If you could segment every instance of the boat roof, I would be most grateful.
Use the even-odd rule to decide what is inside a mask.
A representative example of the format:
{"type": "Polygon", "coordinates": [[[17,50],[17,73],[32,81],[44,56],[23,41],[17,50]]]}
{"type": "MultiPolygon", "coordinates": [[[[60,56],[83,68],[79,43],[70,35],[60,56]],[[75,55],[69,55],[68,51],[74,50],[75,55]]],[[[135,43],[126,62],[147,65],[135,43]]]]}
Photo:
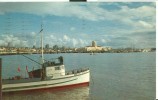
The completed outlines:
{"type": "Polygon", "coordinates": [[[52,61],[45,61],[43,64],[44,67],[48,67],[52,66],[50,67],[54,66],[55,67],[56,66],[63,65],[63,57],[61,56],[57,58],[59,60],[55,61],[56,60],[52,61]]]}

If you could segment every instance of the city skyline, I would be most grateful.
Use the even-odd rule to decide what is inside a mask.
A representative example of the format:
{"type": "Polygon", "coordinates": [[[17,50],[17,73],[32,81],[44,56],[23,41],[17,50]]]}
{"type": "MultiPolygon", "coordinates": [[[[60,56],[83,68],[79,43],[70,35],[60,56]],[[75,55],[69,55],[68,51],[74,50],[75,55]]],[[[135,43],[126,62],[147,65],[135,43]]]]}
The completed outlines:
{"type": "Polygon", "coordinates": [[[93,40],[97,42],[98,45],[111,47],[116,48],[123,47],[121,48],[131,47],[133,46],[137,48],[156,48],[156,7],[155,2],[138,2],[134,3],[130,2],[125,2],[119,3],[113,2],[107,3],[109,2],[101,3],[52,3],[48,2],[40,3],[17,3],[19,2],[11,3],[0,3],[0,22],[1,20],[0,27],[0,46],[7,46],[9,42],[10,45],[19,47],[22,46],[27,47],[31,47],[34,45],[40,46],[39,42],[40,38],[39,32],[41,27],[41,23],[43,23],[44,45],[49,44],[50,48],[54,45],[73,47],[84,47],[90,45],[93,40]]]}

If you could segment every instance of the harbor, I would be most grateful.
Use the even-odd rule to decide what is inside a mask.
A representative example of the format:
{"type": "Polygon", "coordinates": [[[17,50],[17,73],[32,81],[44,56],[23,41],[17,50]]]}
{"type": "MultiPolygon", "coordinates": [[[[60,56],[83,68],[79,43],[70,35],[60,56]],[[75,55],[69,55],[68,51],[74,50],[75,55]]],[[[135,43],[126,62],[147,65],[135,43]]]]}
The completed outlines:
{"type": "Polygon", "coordinates": [[[0,3],[0,71],[1,88],[0,95],[1,96],[0,100],[154,100],[156,97],[156,44],[156,2],[98,2],[94,3],[78,2],[69,3],[65,2],[6,2],[4,3],[0,3]]]}
{"type": "MultiPolygon", "coordinates": [[[[126,99],[129,100],[145,100],[150,100],[154,98],[155,98],[155,89],[156,79],[155,81],[156,74],[155,70],[156,56],[154,52],[150,52],[146,53],[124,53],[126,54],[120,53],[100,53],[93,56],[90,55],[85,53],[72,53],[68,54],[64,53],[58,54],[44,54],[47,58],[51,58],[52,56],[57,57],[60,55],[64,58],[65,58],[64,62],[67,69],[65,70],[78,69],[82,66],[89,67],[91,71],[91,79],[90,86],[88,87],[79,88],[67,89],[60,91],[49,91],[42,93],[41,92],[33,93],[16,94],[16,93],[8,95],[7,94],[3,95],[4,99],[5,100],[10,100],[10,98],[14,98],[11,100],[21,100],[21,97],[23,100],[27,100],[31,98],[31,100],[44,100],[42,99],[52,100],[52,98],[56,100],[69,100],[73,99],[84,100],[97,100],[108,99],[115,100],[113,99],[122,100],[126,99]]],[[[26,69],[26,65],[28,66],[28,70],[31,71],[33,67],[33,66],[37,66],[32,62],[28,63],[26,63],[26,58],[20,55],[12,55],[10,56],[0,56],[3,60],[2,75],[3,79],[9,78],[9,77],[22,74],[23,77],[28,77],[28,75],[25,75],[26,69]],[[19,65],[21,70],[19,73],[17,70],[19,65]],[[19,61],[19,63],[15,63],[15,61],[19,61]]],[[[40,54],[37,54],[33,55],[29,55],[29,57],[33,58],[37,58],[40,54]]]]}
{"type": "MultiPolygon", "coordinates": [[[[61,47],[57,46],[59,45],[54,45],[53,47],[49,47],[49,44],[45,45],[44,50],[43,48],[43,52],[44,54],[48,54],[65,53],[92,53],[90,52],[99,53],[125,53],[142,52],[156,52],[156,48],[130,48],[132,47],[124,48],[116,48],[114,49],[110,47],[105,47],[99,46],[95,45],[94,47],[93,42],[97,43],[94,41],[91,42],[93,43],[89,46],[78,48],[70,48],[65,46],[61,47]]],[[[34,45],[32,48],[28,47],[19,47],[21,48],[13,47],[0,47],[0,55],[9,55],[26,54],[39,54],[41,53],[41,49],[40,48],[36,48],[34,45]]]]}

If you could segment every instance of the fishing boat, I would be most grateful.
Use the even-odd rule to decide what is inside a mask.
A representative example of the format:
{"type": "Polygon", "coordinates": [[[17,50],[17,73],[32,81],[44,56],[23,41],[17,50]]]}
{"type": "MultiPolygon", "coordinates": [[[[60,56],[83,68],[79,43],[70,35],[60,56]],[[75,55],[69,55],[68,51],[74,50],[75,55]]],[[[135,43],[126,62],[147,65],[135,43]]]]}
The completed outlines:
{"type": "MultiPolygon", "coordinates": [[[[89,86],[90,78],[90,70],[87,68],[73,69],[75,70],[67,71],[65,70],[65,66],[63,62],[63,57],[61,56],[57,58],[56,59],[55,61],[53,60],[48,61],[44,59],[43,52],[43,37],[42,32],[43,30],[42,27],[40,32],[41,34],[41,50],[42,48],[41,56],[42,62],[40,63],[36,62],[42,67],[39,69],[38,69],[31,71],[28,72],[29,76],[29,78],[23,78],[17,77],[14,79],[7,79],[3,80],[2,87],[2,91],[3,93],[14,92],[29,91],[40,90],[50,90],[57,89],[55,90],[62,89],[75,87],[82,86],[89,86]]],[[[26,57],[29,59],[31,59],[27,57],[28,56],[24,56],[26,57]]]]}

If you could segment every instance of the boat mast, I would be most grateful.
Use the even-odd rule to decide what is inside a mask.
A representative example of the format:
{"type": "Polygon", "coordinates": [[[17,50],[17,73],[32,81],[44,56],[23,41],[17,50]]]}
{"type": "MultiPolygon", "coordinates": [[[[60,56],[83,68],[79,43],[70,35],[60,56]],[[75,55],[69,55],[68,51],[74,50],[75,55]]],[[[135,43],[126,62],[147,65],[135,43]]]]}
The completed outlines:
{"type": "Polygon", "coordinates": [[[43,29],[41,24],[41,31],[40,29],[41,37],[41,53],[42,65],[44,63],[44,59],[43,52],[43,31],[42,33],[43,29]]]}
{"type": "Polygon", "coordinates": [[[46,74],[45,76],[46,72],[45,73],[46,70],[43,64],[44,64],[44,60],[43,51],[43,31],[42,33],[43,29],[42,25],[41,24],[41,29],[39,33],[41,33],[41,52],[42,66],[41,77],[41,81],[45,80],[46,74]]]}

